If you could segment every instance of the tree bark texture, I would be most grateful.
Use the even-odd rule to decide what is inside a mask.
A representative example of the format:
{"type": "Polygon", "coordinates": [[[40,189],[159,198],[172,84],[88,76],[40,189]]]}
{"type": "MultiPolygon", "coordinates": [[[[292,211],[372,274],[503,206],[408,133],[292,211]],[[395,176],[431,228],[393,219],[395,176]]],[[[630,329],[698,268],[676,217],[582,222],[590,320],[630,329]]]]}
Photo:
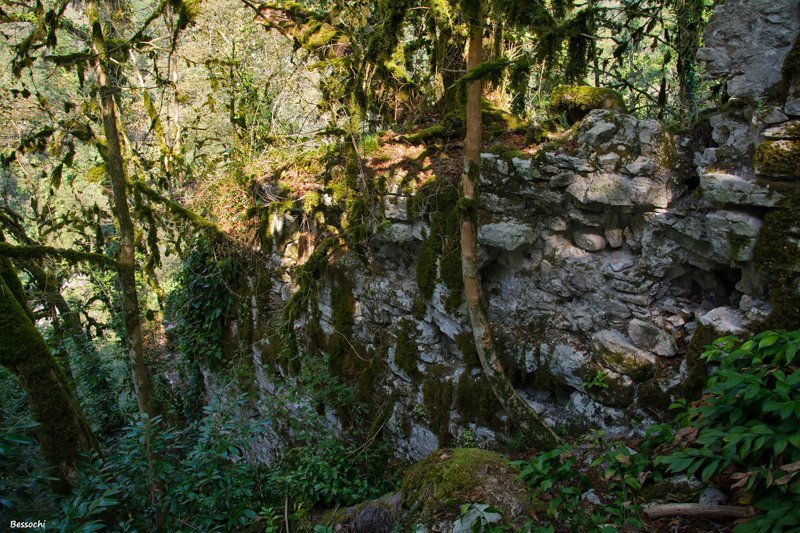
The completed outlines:
{"type": "Polygon", "coordinates": [[[118,128],[115,98],[118,89],[109,77],[107,65],[106,46],[99,9],[95,0],[87,0],[86,11],[92,31],[92,50],[94,54],[93,65],[100,89],[100,102],[107,145],[106,163],[111,182],[113,195],[112,209],[117,221],[120,243],[118,262],[124,320],[133,375],[133,380],[137,395],[139,411],[151,417],[156,414],[152,398],[151,386],[145,362],[143,342],[135,275],[135,232],[128,204],[127,181],[118,128]]]}
{"type": "Polygon", "coordinates": [[[20,282],[9,260],[2,258],[0,262],[0,345],[0,363],[16,376],[27,393],[32,416],[40,425],[36,431],[44,458],[55,471],[58,482],[54,484],[57,491],[67,493],[74,484],[81,455],[99,446],[84,416],[64,373],[50,352],[43,338],[36,328],[20,282]]]}
{"type": "MultiPolygon", "coordinates": [[[[528,437],[533,444],[543,449],[553,448],[560,440],[516,391],[506,375],[496,350],[486,304],[482,294],[480,275],[477,264],[477,212],[476,203],[478,178],[480,174],[480,156],[482,133],[481,95],[482,91],[481,81],[477,80],[469,84],[467,97],[466,118],[467,131],[464,148],[464,171],[462,175],[462,218],[460,235],[464,289],[476,347],[483,371],[490,383],[495,396],[511,418],[528,437]]],[[[467,63],[468,71],[477,67],[481,64],[483,30],[477,16],[471,27],[467,63]]]]}

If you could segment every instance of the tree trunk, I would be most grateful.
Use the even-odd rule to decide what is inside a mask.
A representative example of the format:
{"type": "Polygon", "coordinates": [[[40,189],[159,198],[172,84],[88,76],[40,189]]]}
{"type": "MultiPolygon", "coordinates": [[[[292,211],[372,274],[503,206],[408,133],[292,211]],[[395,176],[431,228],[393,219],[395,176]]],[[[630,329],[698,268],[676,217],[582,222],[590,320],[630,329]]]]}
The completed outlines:
{"type": "MultiPolygon", "coordinates": [[[[558,438],[516,391],[508,379],[497,354],[486,305],[483,299],[479,272],[477,265],[477,215],[476,192],[480,169],[480,157],[482,126],[481,103],[481,81],[477,80],[469,84],[467,97],[466,118],[467,131],[464,148],[464,171],[462,175],[462,197],[461,247],[464,288],[476,347],[483,370],[491,385],[493,392],[507,413],[534,444],[542,449],[550,449],[558,443],[558,438]]],[[[477,67],[481,64],[483,30],[480,24],[481,16],[472,18],[467,63],[468,71],[477,67]]]]}
{"type": "Polygon", "coordinates": [[[674,9],[677,27],[676,43],[677,55],[677,69],[679,88],[679,118],[682,126],[688,126],[694,118],[697,112],[697,94],[696,55],[699,49],[703,22],[703,12],[705,8],[703,0],[675,0],[674,9]]]}
{"type": "Polygon", "coordinates": [[[113,194],[113,211],[118,224],[120,247],[118,260],[119,264],[119,279],[122,292],[122,304],[130,358],[132,366],[134,386],[137,394],[139,411],[151,417],[156,414],[152,399],[151,387],[145,362],[135,274],[135,232],[128,205],[127,182],[118,129],[114,96],[118,89],[111,83],[106,65],[107,59],[105,41],[99,11],[95,0],[87,0],[86,10],[92,32],[92,50],[94,54],[93,65],[100,89],[100,100],[107,145],[106,163],[111,181],[113,194]]]}
{"type": "Polygon", "coordinates": [[[17,376],[27,393],[32,416],[40,425],[37,429],[37,435],[44,458],[55,471],[58,481],[55,485],[56,491],[68,493],[74,483],[81,455],[99,446],[68,383],[65,375],[53,357],[41,335],[36,328],[20,282],[8,259],[0,259],[0,357],[0,363],[17,376]]]}

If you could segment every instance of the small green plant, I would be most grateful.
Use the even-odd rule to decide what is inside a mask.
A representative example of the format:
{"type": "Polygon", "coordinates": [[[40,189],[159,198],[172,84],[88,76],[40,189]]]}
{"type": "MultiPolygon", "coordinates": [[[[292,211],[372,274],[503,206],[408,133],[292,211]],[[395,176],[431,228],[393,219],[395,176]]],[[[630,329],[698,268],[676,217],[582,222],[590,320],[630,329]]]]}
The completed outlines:
{"type": "Polygon", "coordinates": [[[708,379],[705,395],[699,404],[689,408],[685,420],[687,426],[682,432],[686,447],[657,461],[667,466],[669,472],[698,476],[704,482],[734,470],[730,477],[742,503],[751,503],[759,513],[747,522],[736,527],[737,532],[773,531],[777,532],[795,530],[800,526],[800,366],[800,332],[765,331],[742,343],[734,337],[719,338],[701,357],[720,368],[708,379]]]}
{"type": "Polygon", "coordinates": [[[456,438],[457,447],[464,448],[470,448],[475,447],[476,441],[476,436],[474,431],[469,428],[459,428],[456,438]]]}
{"type": "Polygon", "coordinates": [[[454,533],[502,533],[508,529],[500,524],[502,517],[501,511],[487,504],[479,503],[466,503],[460,506],[460,516],[453,526],[454,533]]]}
{"type": "Polygon", "coordinates": [[[592,374],[587,374],[584,378],[582,385],[585,390],[589,390],[593,388],[600,388],[604,389],[608,388],[608,384],[606,380],[607,376],[606,372],[602,370],[599,370],[592,374]]]}

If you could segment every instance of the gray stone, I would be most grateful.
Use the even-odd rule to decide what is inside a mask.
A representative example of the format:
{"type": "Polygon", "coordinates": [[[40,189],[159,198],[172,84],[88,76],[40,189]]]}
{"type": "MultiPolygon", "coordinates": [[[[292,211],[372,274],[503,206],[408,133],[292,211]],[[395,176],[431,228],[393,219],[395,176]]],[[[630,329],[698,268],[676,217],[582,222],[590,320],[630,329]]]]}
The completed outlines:
{"type": "Polygon", "coordinates": [[[634,344],[641,349],[649,351],[663,357],[671,357],[675,355],[677,350],[674,337],[661,329],[648,322],[634,318],[629,324],[628,335],[634,344]]]}
{"type": "Polygon", "coordinates": [[[714,202],[720,204],[747,205],[774,207],[783,197],[780,193],[771,189],[768,184],[763,186],[756,183],[755,179],[724,173],[700,173],[700,188],[703,200],[714,202]]]}
{"type": "Polygon", "coordinates": [[[782,112],[781,109],[773,107],[769,111],[764,114],[760,116],[754,116],[754,123],[762,122],[764,124],[768,125],[777,124],[788,120],[787,115],[782,112]]]}
{"type": "Polygon", "coordinates": [[[605,238],[600,234],[584,230],[577,230],[573,232],[574,240],[576,245],[585,250],[592,252],[603,250],[605,248],[606,244],[605,238]]]}
{"type": "Polygon", "coordinates": [[[796,139],[800,139],[800,120],[792,120],[771,128],[767,128],[762,135],[767,139],[779,140],[783,139],[787,140],[796,139]]]}
{"type": "Polygon", "coordinates": [[[740,311],[730,307],[719,307],[709,311],[699,319],[700,324],[711,327],[720,335],[739,335],[745,332],[744,321],[744,317],[740,311]]]}
{"type": "Polygon", "coordinates": [[[800,116],[800,80],[796,79],[792,83],[785,103],[784,110],[787,115],[794,116],[800,116]]]}
{"type": "MultiPolygon", "coordinates": [[[[606,122],[600,118],[595,122],[590,120],[589,124],[591,127],[586,132],[579,136],[579,141],[587,143],[592,146],[606,142],[612,138],[616,129],[616,125],[610,122],[606,122]]],[[[585,121],[584,124],[588,124],[585,121]]]]}
{"type": "Polygon", "coordinates": [[[653,355],[634,346],[627,337],[615,330],[601,330],[593,335],[592,342],[594,357],[600,365],[618,373],[626,375],[638,380],[646,379],[654,373],[656,360],[653,355]]]}
{"type": "Polygon", "coordinates": [[[393,223],[376,236],[381,240],[389,242],[410,242],[415,240],[414,229],[411,224],[403,223],[393,223]]]}
{"type": "Polygon", "coordinates": [[[545,365],[553,377],[562,383],[576,389],[581,388],[586,367],[590,361],[590,357],[586,351],[576,349],[574,346],[564,343],[560,343],[551,348],[546,344],[543,343],[540,347],[540,351],[545,365]]]}
{"type": "Polygon", "coordinates": [[[606,239],[608,243],[611,248],[618,248],[622,247],[624,240],[624,236],[622,228],[606,228],[604,232],[606,239]]]}
{"type": "Polygon", "coordinates": [[[620,161],[620,156],[613,152],[612,152],[599,156],[597,160],[598,162],[598,167],[603,170],[610,171],[614,171],[619,167],[620,161]]]}
{"type": "Polygon", "coordinates": [[[698,499],[698,503],[702,505],[726,505],[730,503],[730,498],[724,493],[713,485],[710,485],[702,491],[698,499]]]}
{"type": "Polygon", "coordinates": [[[713,76],[727,78],[728,94],[733,98],[742,98],[763,101],[781,81],[780,68],[800,28],[800,19],[797,0],[729,0],[717,6],[704,34],[704,46],[697,53],[698,60],[704,62],[707,70],[713,76]]]}
{"type": "Polygon", "coordinates": [[[752,259],[762,223],[761,219],[749,214],[736,211],[719,211],[709,213],[706,218],[706,227],[709,242],[714,252],[732,261],[748,261],[752,259]]]}
{"type": "Polygon", "coordinates": [[[767,129],[762,134],[764,138],[775,140],[785,140],[800,139],[800,120],[792,120],[767,129]]]}
{"type": "Polygon", "coordinates": [[[384,216],[389,219],[408,220],[408,197],[404,196],[386,195],[383,199],[384,216]]]}
{"type": "Polygon", "coordinates": [[[412,460],[418,461],[426,457],[432,452],[438,448],[438,440],[435,434],[428,429],[417,424],[413,424],[411,428],[409,439],[409,455],[412,460]]]}
{"type": "Polygon", "coordinates": [[[602,504],[602,502],[594,489],[590,489],[581,495],[581,501],[585,501],[593,505],[598,506],[602,504]]]}
{"type": "Polygon", "coordinates": [[[536,239],[538,235],[538,230],[530,225],[511,221],[499,222],[481,225],[478,229],[478,240],[480,244],[510,251],[516,250],[524,245],[533,243],[536,239]]]}

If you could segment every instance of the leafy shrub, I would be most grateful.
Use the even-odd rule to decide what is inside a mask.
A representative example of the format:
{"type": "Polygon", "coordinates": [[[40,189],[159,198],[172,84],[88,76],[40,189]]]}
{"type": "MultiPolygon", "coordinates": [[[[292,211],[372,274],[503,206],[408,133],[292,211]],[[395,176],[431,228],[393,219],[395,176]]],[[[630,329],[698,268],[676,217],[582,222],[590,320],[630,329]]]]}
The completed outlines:
{"type": "Polygon", "coordinates": [[[800,356],[800,331],[787,332],[765,331],[742,343],[733,337],[718,339],[701,357],[711,363],[719,364],[719,368],[708,380],[705,395],[697,405],[689,408],[686,419],[688,427],[681,431],[690,446],[658,461],[667,465],[670,472],[697,475],[705,481],[732,469],[733,488],[741,491],[740,503],[753,503],[759,512],[752,520],[736,527],[737,532],[794,530],[800,526],[800,405],[800,356]]]}
{"type": "Polygon", "coordinates": [[[236,296],[233,291],[239,271],[239,263],[233,255],[219,250],[203,237],[197,239],[195,248],[186,259],[178,276],[176,289],[171,292],[167,310],[175,323],[174,332],[178,348],[183,354],[195,361],[202,361],[212,366],[220,364],[223,358],[222,345],[226,316],[234,304],[236,296]]]}

